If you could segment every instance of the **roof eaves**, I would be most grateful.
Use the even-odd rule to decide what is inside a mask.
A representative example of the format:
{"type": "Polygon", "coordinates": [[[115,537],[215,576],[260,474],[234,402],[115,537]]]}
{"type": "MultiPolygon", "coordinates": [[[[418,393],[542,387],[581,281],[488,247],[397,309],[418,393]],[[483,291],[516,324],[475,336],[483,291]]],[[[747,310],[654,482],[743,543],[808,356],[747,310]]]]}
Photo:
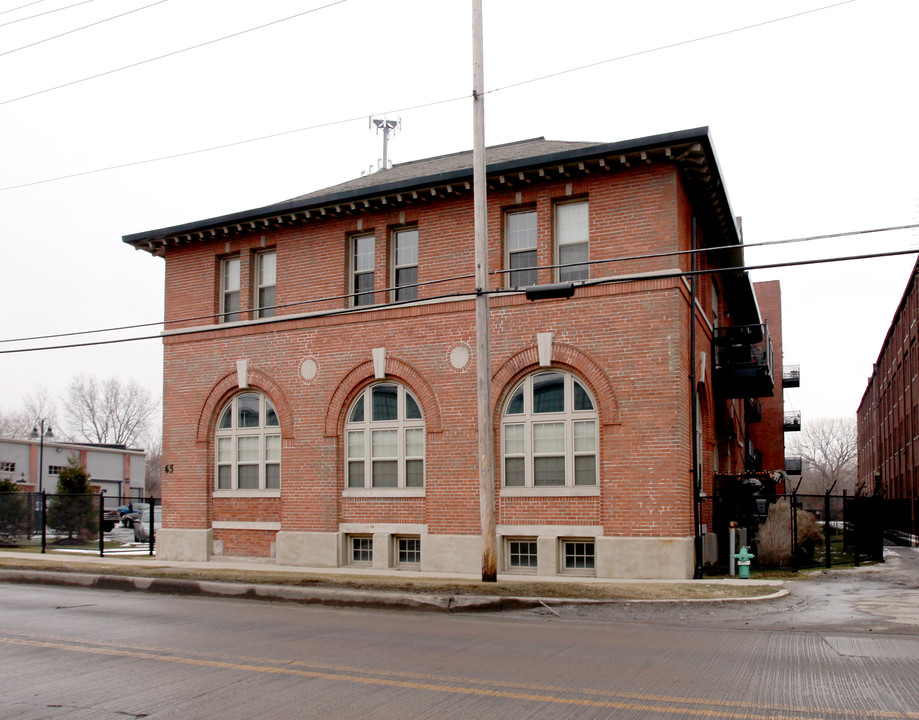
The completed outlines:
{"type": "MultiPolygon", "coordinates": [[[[454,170],[428,174],[325,194],[304,196],[283,202],[193,222],[123,236],[123,242],[138,246],[177,235],[210,230],[223,226],[247,222],[267,217],[347,202],[354,202],[377,196],[409,191],[461,181],[471,180],[473,173],[471,165],[454,170]]],[[[486,171],[488,175],[531,169],[541,166],[627,152],[637,152],[670,144],[693,142],[703,143],[707,154],[714,157],[707,127],[693,129],[610,143],[600,143],[558,152],[545,153],[488,164],[486,171]]]]}

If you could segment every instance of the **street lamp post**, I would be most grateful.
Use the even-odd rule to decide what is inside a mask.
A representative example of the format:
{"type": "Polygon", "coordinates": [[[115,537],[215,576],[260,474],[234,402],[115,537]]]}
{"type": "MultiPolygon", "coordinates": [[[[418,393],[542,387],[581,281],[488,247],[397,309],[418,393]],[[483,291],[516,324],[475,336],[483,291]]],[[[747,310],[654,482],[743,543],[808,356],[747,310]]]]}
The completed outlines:
{"type": "Polygon", "coordinates": [[[38,490],[40,494],[43,490],[43,448],[44,440],[54,438],[50,422],[47,418],[38,418],[29,437],[32,439],[39,439],[40,443],[39,458],[38,490]],[[46,421],[48,424],[47,431],[45,428],[46,421]]]}

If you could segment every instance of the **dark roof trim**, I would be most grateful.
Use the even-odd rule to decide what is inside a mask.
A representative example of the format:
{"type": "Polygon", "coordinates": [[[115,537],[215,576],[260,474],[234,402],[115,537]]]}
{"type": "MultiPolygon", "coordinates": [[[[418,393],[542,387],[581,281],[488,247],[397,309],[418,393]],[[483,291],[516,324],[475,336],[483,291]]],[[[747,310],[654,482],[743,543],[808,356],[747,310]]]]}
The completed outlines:
{"type": "MultiPolygon", "coordinates": [[[[136,246],[178,235],[214,229],[223,226],[253,221],[273,216],[362,200],[383,195],[407,192],[433,186],[472,180],[473,175],[470,159],[470,165],[454,171],[421,175],[394,182],[383,182],[355,189],[308,196],[231,214],[124,236],[122,241],[136,246]]],[[[710,165],[716,190],[720,191],[729,210],[729,205],[707,127],[693,129],[610,143],[600,143],[566,151],[538,155],[489,164],[485,170],[488,175],[522,171],[550,165],[625,153],[633,153],[676,144],[701,143],[706,156],[711,159],[710,165]]]]}

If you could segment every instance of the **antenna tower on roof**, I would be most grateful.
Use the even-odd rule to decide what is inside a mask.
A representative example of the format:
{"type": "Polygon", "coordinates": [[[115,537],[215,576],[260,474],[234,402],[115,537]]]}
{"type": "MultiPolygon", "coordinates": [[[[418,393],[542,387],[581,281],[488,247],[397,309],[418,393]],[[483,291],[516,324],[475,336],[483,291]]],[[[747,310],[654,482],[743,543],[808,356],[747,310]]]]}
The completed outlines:
{"type": "Polygon", "coordinates": [[[381,170],[389,169],[390,166],[388,156],[388,145],[390,133],[393,133],[401,124],[401,118],[396,120],[389,120],[384,117],[383,119],[375,118],[371,118],[371,124],[376,126],[378,134],[381,130],[383,133],[383,155],[382,159],[381,170]]]}

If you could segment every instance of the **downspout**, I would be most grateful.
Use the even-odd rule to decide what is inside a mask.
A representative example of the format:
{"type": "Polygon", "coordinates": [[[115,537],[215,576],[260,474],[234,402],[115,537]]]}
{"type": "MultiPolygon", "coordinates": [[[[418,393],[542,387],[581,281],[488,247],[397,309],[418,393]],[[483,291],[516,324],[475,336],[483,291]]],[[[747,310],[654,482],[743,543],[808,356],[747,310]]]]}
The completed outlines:
{"type": "MultiPolygon", "coordinates": [[[[696,309],[697,277],[695,273],[697,266],[697,253],[690,253],[691,263],[690,288],[690,376],[691,430],[693,499],[695,560],[694,579],[701,579],[703,566],[702,555],[703,546],[702,541],[700,503],[701,478],[699,471],[698,446],[696,432],[698,419],[697,412],[696,343],[696,309]]],[[[694,215],[691,222],[691,250],[697,250],[697,221],[694,215]]]]}

